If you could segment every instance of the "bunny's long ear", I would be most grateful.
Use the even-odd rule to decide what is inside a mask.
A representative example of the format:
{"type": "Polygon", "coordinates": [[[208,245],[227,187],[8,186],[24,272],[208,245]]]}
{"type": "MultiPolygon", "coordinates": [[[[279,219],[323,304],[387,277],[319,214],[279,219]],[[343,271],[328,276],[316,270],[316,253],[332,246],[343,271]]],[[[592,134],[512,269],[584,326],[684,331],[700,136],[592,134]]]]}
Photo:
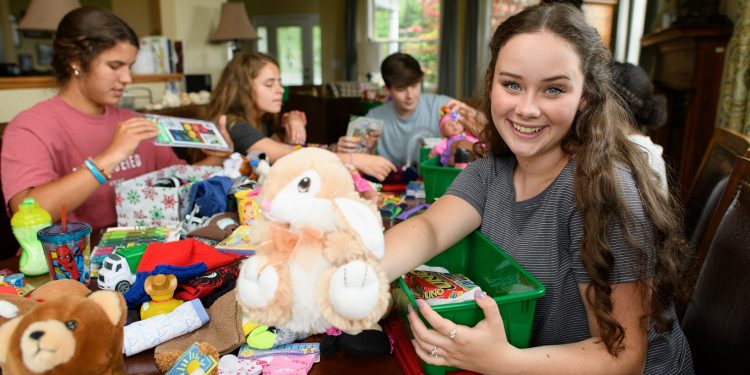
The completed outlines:
{"type": "Polygon", "coordinates": [[[336,198],[334,201],[348,223],[359,236],[364,246],[378,259],[382,259],[384,255],[384,237],[382,227],[380,220],[367,205],[352,199],[346,198],[336,198]]]}

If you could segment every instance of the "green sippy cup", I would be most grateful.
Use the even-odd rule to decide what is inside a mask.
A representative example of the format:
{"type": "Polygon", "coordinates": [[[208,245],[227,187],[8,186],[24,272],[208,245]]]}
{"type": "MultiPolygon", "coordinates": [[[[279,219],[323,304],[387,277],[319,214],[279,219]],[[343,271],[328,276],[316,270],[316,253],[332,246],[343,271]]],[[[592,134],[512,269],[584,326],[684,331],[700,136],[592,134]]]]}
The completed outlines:
{"type": "Polygon", "coordinates": [[[19,264],[19,270],[24,274],[28,276],[34,276],[48,273],[48,266],[42,245],[37,237],[37,233],[40,229],[51,226],[51,217],[49,213],[39,206],[33,198],[27,196],[19,206],[19,210],[12,216],[11,222],[12,230],[17,240],[22,248],[19,264]]]}

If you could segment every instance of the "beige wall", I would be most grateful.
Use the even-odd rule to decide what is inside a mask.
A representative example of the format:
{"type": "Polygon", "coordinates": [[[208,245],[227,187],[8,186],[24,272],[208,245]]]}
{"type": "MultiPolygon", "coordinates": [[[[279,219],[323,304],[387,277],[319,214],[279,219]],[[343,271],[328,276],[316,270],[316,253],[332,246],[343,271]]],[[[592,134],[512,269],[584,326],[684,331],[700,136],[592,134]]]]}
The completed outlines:
{"type": "Polygon", "coordinates": [[[173,40],[179,40],[183,41],[184,73],[189,74],[211,74],[214,86],[228,60],[226,44],[209,44],[208,40],[211,34],[217,27],[219,20],[221,5],[225,0],[161,0],[160,6],[162,33],[173,40]]]}
{"type": "Polygon", "coordinates": [[[159,4],[159,0],[111,0],[112,12],[116,14],[121,18],[135,31],[138,36],[157,35],[161,34],[159,4]]]}
{"type": "Polygon", "coordinates": [[[11,90],[0,90],[0,103],[4,103],[0,107],[0,122],[7,122],[20,112],[32,106],[42,100],[47,99],[53,96],[57,93],[57,89],[15,89],[11,90]]]}

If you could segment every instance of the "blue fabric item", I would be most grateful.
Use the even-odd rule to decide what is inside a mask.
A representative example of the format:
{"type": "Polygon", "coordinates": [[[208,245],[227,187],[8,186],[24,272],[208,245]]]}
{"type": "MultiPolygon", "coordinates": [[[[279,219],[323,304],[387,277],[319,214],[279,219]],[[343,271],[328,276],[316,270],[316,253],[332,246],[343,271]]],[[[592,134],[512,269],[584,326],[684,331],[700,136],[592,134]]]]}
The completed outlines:
{"type": "Polygon", "coordinates": [[[150,297],[145,291],[145,281],[148,276],[159,274],[174,274],[179,283],[202,275],[207,272],[207,267],[205,263],[202,262],[187,266],[161,265],[157,266],[150,272],[141,272],[137,273],[136,280],[129,290],[123,294],[129,309],[134,309],[139,308],[142,303],[150,301],[150,297]]]}
{"type": "Polygon", "coordinates": [[[214,176],[207,180],[194,183],[190,186],[189,202],[190,213],[194,205],[198,204],[200,208],[198,215],[204,217],[208,217],[218,213],[227,212],[227,196],[232,185],[232,179],[222,176],[214,176]]]}

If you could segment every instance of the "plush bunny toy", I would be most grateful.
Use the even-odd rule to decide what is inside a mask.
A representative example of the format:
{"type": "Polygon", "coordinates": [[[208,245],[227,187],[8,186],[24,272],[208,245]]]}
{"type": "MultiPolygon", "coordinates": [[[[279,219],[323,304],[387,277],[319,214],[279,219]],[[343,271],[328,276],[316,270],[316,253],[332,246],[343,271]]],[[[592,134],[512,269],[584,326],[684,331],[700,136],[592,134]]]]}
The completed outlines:
{"type": "Polygon", "coordinates": [[[378,211],[374,204],[359,197],[349,172],[335,154],[318,148],[306,148],[294,152],[278,160],[271,169],[260,194],[263,217],[254,225],[252,237],[256,243],[256,254],[243,262],[237,284],[239,304],[249,313],[250,320],[257,323],[286,329],[301,334],[321,333],[333,326],[353,335],[375,324],[386,311],[388,303],[388,282],[378,263],[385,253],[382,222],[378,211]]]}

